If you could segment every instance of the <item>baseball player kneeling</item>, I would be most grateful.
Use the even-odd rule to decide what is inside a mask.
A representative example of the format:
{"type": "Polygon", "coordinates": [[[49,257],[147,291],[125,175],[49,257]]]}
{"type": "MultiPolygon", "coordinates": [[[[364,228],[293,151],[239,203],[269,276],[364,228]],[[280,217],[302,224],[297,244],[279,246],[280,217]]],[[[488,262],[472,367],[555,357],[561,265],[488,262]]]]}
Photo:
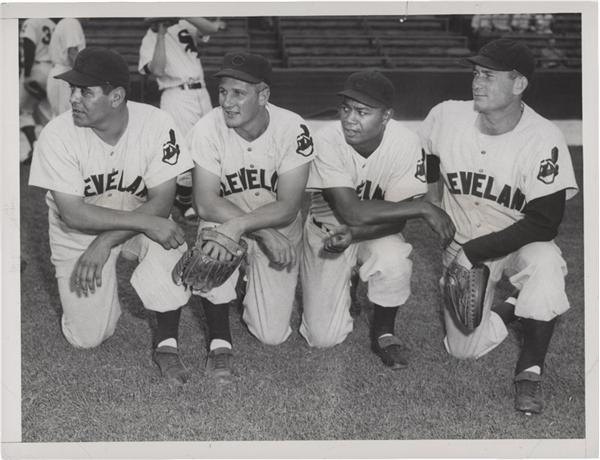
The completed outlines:
{"type": "Polygon", "coordinates": [[[467,59],[473,66],[472,101],[446,101],[433,108],[419,130],[428,156],[428,179],[432,182],[430,198],[448,212],[456,226],[456,237],[444,253],[444,266],[458,264],[466,269],[484,264],[490,269],[480,323],[473,331],[466,330],[448,308],[444,312],[446,334],[445,343],[449,353],[459,358],[477,358],[487,353],[503,341],[507,334],[506,324],[518,318],[522,324],[523,342],[515,373],[515,409],[529,413],[541,412],[543,404],[540,382],[546,354],[557,317],[568,310],[569,304],[565,291],[566,264],[553,240],[563,216],[566,200],[578,192],[569,151],[560,130],[521,101],[523,93],[530,84],[535,66],[534,56],[524,44],[508,39],[498,39],[484,46],[477,56],[467,59]],[[492,308],[495,286],[504,274],[518,291],[518,295],[492,308]]]}
{"type": "Polygon", "coordinates": [[[394,335],[396,313],[409,297],[412,263],[409,258],[412,248],[401,233],[407,219],[424,218],[446,243],[451,239],[454,231],[452,223],[445,212],[425,201],[412,199],[427,192],[425,169],[418,136],[393,119],[394,86],[386,77],[375,71],[360,71],[349,76],[345,83],[339,110],[341,123],[321,130],[316,137],[317,156],[312,166],[307,188],[313,191],[308,216],[305,224],[301,276],[303,292],[303,315],[300,331],[310,345],[317,347],[328,347],[341,343],[354,327],[349,308],[351,303],[350,287],[352,270],[358,263],[360,279],[368,283],[368,298],[375,304],[372,328],[372,348],[387,366],[398,369],[408,366],[407,346],[394,335]]]}
{"type": "MultiPolygon", "coordinates": [[[[264,343],[274,345],[282,343],[291,334],[290,321],[298,275],[298,255],[302,232],[300,209],[308,175],[309,165],[313,158],[313,142],[305,121],[298,115],[269,103],[271,72],[270,63],[264,57],[243,52],[225,55],[221,70],[214,75],[218,78],[219,105],[197,123],[189,135],[189,144],[195,164],[193,172],[194,205],[200,218],[200,228],[210,227],[236,244],[242,236],[247,241],[247,289],[243,301],[244,309],[243,318],[251,333],[264,343]]],[[[210,344],[206,370],[220,382],[231,380],[232,341],[228,319],[228,304],[237,297],[235,287],[240,272],[236,271],[221,285],[200,293],[206,314],[210,344]]],[[[210,240],[200,245],[202,252],[222,260],[232,258],[230,253],[218,244],[213,232],[210,240]]]]}
{"type": "Polygon", "coordinates": [[[127,63],[119,54],[108,49],[91,47],[83,50],[76,58],[73,69],[55,77],[70,84],[72,109],[51,121],[43,130],[34,152],[29,184],[50,190],[47,195],[51,260],[55,267],[62,310],[62,330],[67,340],[76,347],[89,348],[97,346],[113,334],[121,311],[117,290],[116,263],[119,255],[139,261],[130,281],[146,308],[156,312],[158,328],[154,358],[165,377],[178,383],[186,381],[187,375],[177,353],[177,333],[181,307],[189,301],[190,292],[172,282],[171,270],[186,249],[183,230],[168,218],[175,194],[175,178],[193,164],[170,116],[157,108],[127,100],[129,73],[127,63]]]}

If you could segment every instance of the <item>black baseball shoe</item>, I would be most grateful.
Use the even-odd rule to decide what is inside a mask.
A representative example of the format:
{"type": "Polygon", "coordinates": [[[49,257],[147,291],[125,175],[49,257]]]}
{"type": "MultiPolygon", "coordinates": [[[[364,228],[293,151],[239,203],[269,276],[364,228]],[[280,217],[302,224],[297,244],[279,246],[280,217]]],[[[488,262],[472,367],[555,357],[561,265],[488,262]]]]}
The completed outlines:
{"type": "Polygon", "coordinates": [[[542,379],[541,375],[527,371],[522,371],[514,378],[515,392],[515,409],[528,414],[538,414],[542,412],[543,408],[543,398],[541,384],[542,379]]]}
{"type": "Polygon", "coordinates": [[[233,352],[231,349],[224,347],[220,347],[209,352],[206,364],[206,375],[213,378],[220,384],[226,384],[231,382],[233,378],[232,364],[233,352]]]}
{"type": "Polygon", "coordinates": [[[387,336],[380,337],[374,340],[372,344],[372,349],[380,358],[385,365],[395,370],[403,369],[407,367],[409,363],[409,349],[396,337],[392,335],[385,335],[387,336]]]}
{"type": "Polygon", "coordinates": [[[189,378],[188,372],[180,359],[178,349],[174,347],[165,345],[156,348],[153,354],[153,360],[158,366],[161,372],[161,375],[170,382],[179,385],[184,384],[189,378]]]}

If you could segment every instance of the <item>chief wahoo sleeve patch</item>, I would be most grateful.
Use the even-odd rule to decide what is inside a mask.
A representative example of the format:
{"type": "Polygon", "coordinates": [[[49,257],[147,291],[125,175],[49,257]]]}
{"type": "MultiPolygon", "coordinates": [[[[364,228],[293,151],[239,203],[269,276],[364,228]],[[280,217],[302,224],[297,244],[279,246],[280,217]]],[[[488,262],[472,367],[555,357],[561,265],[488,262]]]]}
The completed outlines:
{"type": "Polygon", "coordinates": [[[559,173],[559,165],[557,164],[559,152],[556,146],[552,148],[550,158],[545,159],[540,162],[540,166],[538,174],[537,179],[546,184],[552,184],[559,173]]]}
{"type": "Polygon", "coordinates": [[[303,124],[300,124],[301,132],[297,137],[297,146],[296,153],[306,157],[312,155],[314,150],[313,141],[307,126],[303,124]]]}
{"type": "Polygon", "coordinates": [[[169,140],[163,144],[163,156],[162,161],[170,165],[175,165],[177,162],[180,154],[180,150],[179,146],[176,141],[175,133],[173,129],[169,129],[169,140]]]}

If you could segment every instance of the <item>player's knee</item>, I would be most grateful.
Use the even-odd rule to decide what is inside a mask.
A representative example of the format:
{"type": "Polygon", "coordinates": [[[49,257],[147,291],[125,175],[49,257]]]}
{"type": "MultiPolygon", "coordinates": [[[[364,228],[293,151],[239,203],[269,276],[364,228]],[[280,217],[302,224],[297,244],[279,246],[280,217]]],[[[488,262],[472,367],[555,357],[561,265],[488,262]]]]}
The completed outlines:
{"type": "Polygon", "coordinates": [[[318,348],[330,348],[343,342],[347,334],[341,337],[331,334],[331,331],[321,331],[317,329],[314,329],[307,332],[307,342],[311,347],[318,348]]]}
{"type": "Polygon", "coordinates": [[[62,331],[65,338],[70,344],[76,348],[83,349],[89,349],[94,348],[100,345],[113,334],[113,330],[106,330],[102,328],[77,327],[77,325],[67,322],[63,315],[62,326],[62,331]]]}
{"type": "Polygon", "coordinates": [[[564,262],[556,246],[548,242],[534,242],[536,243],[531,243],[521,248],[520,253],[521,258],[526,261],[527,265],[537,269],[547,271],[558,270],[562,270],[564,262]]]}
{"type": "Polygon", "coordinates": [[[289,335],[289,331],[287,329],[283,331],[262,331],[259,333],[255,334],[258,339],[264,344],[274,346],[282,344],[286,340],[289,335]]]}

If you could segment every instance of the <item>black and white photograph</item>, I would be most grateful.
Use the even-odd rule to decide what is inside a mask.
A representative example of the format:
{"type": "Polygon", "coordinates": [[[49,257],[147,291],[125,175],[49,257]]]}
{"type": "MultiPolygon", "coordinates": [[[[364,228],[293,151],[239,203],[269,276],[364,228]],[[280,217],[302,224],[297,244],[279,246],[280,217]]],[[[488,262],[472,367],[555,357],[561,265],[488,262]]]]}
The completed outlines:
{"type": "Polygon", "coordinates": [[[6,458],[209,458],[598,457],[598,133],[597,4],[593,2],[383,2],[115,4],[2,4],[3,76],[2,359],[2,455],[6,458]]]}

